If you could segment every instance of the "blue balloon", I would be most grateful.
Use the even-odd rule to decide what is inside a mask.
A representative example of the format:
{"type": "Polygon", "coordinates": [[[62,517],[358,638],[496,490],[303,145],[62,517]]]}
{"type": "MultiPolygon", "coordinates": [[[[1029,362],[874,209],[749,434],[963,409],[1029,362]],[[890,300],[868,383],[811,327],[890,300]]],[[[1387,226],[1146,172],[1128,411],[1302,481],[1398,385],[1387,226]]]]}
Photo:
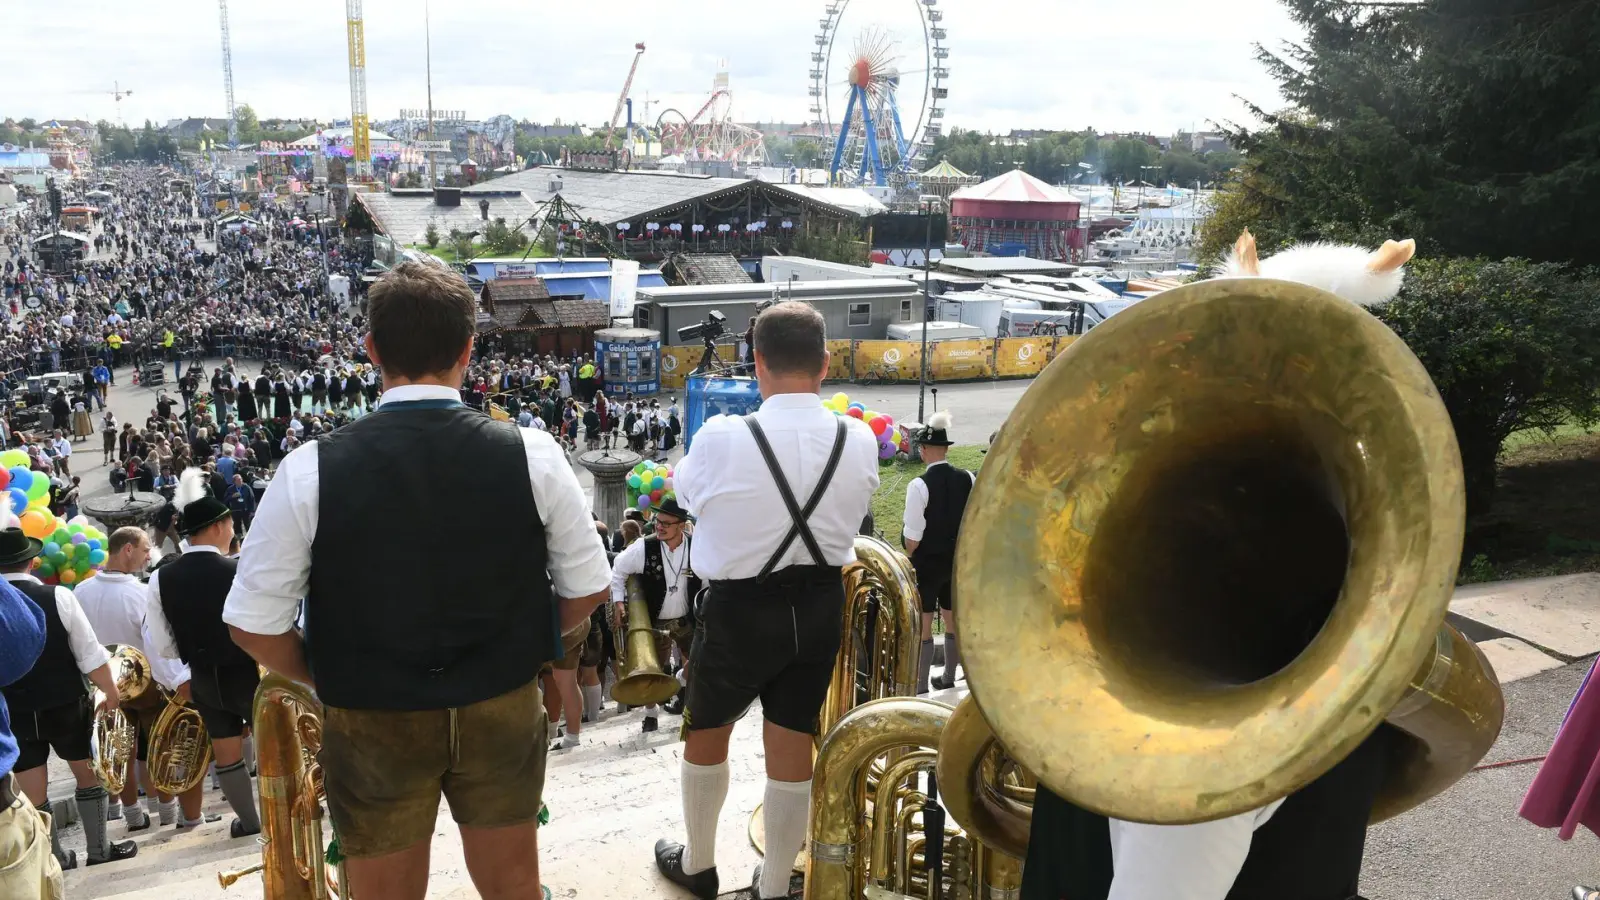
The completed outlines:
{"type": "Polygon", "coordinates": [[[9,488],[8,492],[10,499],[12,508],[14,513],[19,516],[26,511],[29,501],[26,491],[18,488],[9,488]]]}
{"type": "Polygon", "coordinates": [[[866,408],[864,404],[859,402],[853,402],[849,404],[849,408],[857,409],[865,412],[866,408]]]}
{"type": "Polygon", "coordinates": [[[89,539],[87,543],[92,551],[98,551],[102,549],[102,546],[100,541],[96,539],[89,539]]]}
{"type": "Polygon", "coordinates": [[[22,490],[25,494],[31,487],[34,476],[30,470],[23,466],[17,466],[10,469],[10,488],[22,490]]]}
{"type": "Polygon", "coordinates": [[[42,552],[44,556],[50,556],[60,551],[60,547],[55,541],[51,541],[44,544],[42,552]]]}

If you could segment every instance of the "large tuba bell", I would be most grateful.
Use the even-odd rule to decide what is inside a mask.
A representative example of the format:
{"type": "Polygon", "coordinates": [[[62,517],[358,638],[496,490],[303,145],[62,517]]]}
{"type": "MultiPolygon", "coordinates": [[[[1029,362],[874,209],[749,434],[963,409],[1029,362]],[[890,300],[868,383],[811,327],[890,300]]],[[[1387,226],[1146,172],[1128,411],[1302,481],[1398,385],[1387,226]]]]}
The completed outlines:
{"type": "Polygon", "coordinates": [[[630,576],[626,581],[627,621],[625,627],[613,621],[615,643],[622,658],[619,662],[619,677],[612,689],[612,696],[617,702],[633,707],[647,706],[665,702],[677,693],[680,686],[674,677],[666,674],[659,659],[656,641],[657,635],[650,617],[642,579],[638,576],[630,576]]]}
{"type": "Polygon", "coordinates": [[[91,766],[99,780],[112,795],[120,794],[125,786],[131,764],[137,749],[137,730],[123,709],[150,695],[153,681],[148,661],[139,649],[124,645],[115,645],[109,664],[119,697],[119,708],[108,711],[100,708],[104,697],[97,688],[92,699],[97,710],[91,737],[91,766]]]}
{"type": "Polygon", "coordinates": [[[192,789],[202,782],[212,762],[212,746],[199,712],[174,693],[151,729],[148,752],[148,765],[153,784],[159,792],[177,795],[192,789]]]}
{"type": "MultiPolygon", "coordinates": [[[[1443,623],[1459,560],[1464,520],[1461,462],[1450,421],[1428,374],[1402,341],[1363,309],[1315,288],[1273,279],[1215,279],[1164,292],[1099,325],[1055,360],[1029,389],[992,446],[967,508],[955,565],[960,635],[978,717],[969,715],[964,759],[980,761],[983,719],[1012,758],[1052,791],[1089,810],[1136,822],[1181,823],[1211,820],[1267,805],[1322,775],[1386,720],[1408,736],[1406,754],[1383,791],[1373,819],[1396,815],[1446,788],[1482,757],[1499,732],[1504,704],[1491,669],[1474,646],[1443,623]]],[[[988,815],[1005,805],[970,795],[957,805],[988,815]]],[[[942,780],[945,791],[971,791],[982,774],[942,780]]]]}
{"type": "Polygon", "coordinates": [[[225,889],[246,875],[261,872],[265,900],[321,900],[350,895],[341,888],[344,879],[327,870],[322,824],[324,792],[321,767],[315,759],[322,742],[321,705],[309,689],[277,674],[263,675],[254,700],[254,723],[258,749],[263,838],[262,862],[239,871],[218,873],[219,884],[225,889]]]}

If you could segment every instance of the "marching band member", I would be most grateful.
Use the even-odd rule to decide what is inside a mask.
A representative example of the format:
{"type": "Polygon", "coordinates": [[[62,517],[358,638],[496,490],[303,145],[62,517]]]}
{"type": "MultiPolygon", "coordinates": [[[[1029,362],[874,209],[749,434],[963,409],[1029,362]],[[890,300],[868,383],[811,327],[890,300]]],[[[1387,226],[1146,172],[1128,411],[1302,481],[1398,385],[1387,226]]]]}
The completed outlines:
{"type": "MultiPolygon", "coordinates": [[[[628,545],[617,557],[613,566],[611,594],[618,621],[625,626],[627,613],[626,583],[629,576],[641,576],[652,625],[656,632],[657,657],[664,665],[668,659],[675,645],[685,662],[678,674],[680,684],[686,684],[686,672],[695,630],[694,600],[699,596],[702,585],[690,562],[691,538],[684,533],[685,524],[693,519],[673,498],[653,507],[656,533],[628,545]]],[[[643,732],[657,731],[659,707],[651,705],[645,708],[643,732]]],[[[681,691],[664,705],[668,713],[677,714],[683,710],[683,695],[681,691]]]]}
{"type": "Polygon", "coordinates": [[[818,394],[829,362],[822,315],[807,303],[782,302],[761,312],[754,328],[755,368],[764,405],[746,417],[716,416],[705,423],[674,478],[679,499],[698,516],[692,567],[709,584],[692,653],[685,715],[688,733],[681,772],[687,843],[659,841],[654,849],[659,870],[670,880],[706,900],[716,896],[719,884],[714,854],[717,822],[729,785],[728,744],[733,725],[759,697],[764,717],[766,857],[757,871],[756,897],[787,896],[791,869],[804,840],[809,810],[813,740],[841,641],[844,594],[841,567],[854,560],[853,540],[878,483],[877,441],[864,423],[825,410],[818,394]]]}
{"type": "MultiPolygon", "coordinates": [[[[254,695],[260,676],[254,661],[232,639],[222,619],[222,606],[232,585],[238,564],[226,556],[234,535],[231,511],[221,500],[207,492],[205,470],[191,467],[182,474],[175,502],[180,511],[180,531],[187,537],[181,555],[155,569],[149,578],[144,633],[149,656],[181,661],[190,668],[191,680],[175,689],[189,697],[201,716],[212,743],[217,780],[237,819],[229,825],[232,837],[258,834],[260,829],[256,803],[245,759],[244,734],[253,719],[254,695]]],[[[198,824],[186,818],[184,825],[198,824]]]]}
{"type": "MultiPolygon", "coordinates": [[[[143,528],[128,526],[113,531],[107,542],[108,557],[102,572],[78,585],[74,594],[99,639],[108,645],[122,644],[140,650],[149,662],[154,682],[170,690],[189,685],[191,671],[181,662],[148,651],[142,632],[149,600],[147,589],[138,577],[148,567],[152,544],[143,528]]],[[[150,731],[160,711],[159,693],[151,690],[147,696],[153,705],[137,709],[124,704],[123,711],[137,730],[136,778],[127,778],[121,797],[128,832],[139,831],[149,827],[150,817],[138,808],[139,786],[143,785],[149,811],[158,815],[161,826],[173,825],[177,811],[173,796],[156,792],[147,765],[150,731]]],[[[202,822],[203,785],[198,785],[180,797],[185,822],[191,825],[202,822]]]]}
{"type": "Polygon", "coordinates": [[[918,694],[927,693],[933,653],[932,627],[935,611],[943,611],[945,633],[945,664],[943,677],[932,681],[932,686],[942,690],[954,687],[960,656],[956,634],[953,589],[953,569],[956,544],[967,500],[976,478],[974,473],[953,468],[945,459],[952,443],[948,433],[952,419],[949,412],[934,413],[918,439],[927,470],[907,484],[903,524],[903,540],[914,568],[922,604],[921,652],[919,657],[918,694]]]}
{"type": "Polygon", "coordinates": [[[442,792],[461,831],[469,873],[483,896],[515,900],[540,898],[537,830],[547,753],[545,716],[536,679],[542,663],[560,656],[559,636],[580,626],[606,597],[610,572],[581,487],[566,457],[549,434],[499,421],[462,405],[459,389],[472,352],[476,298],[457,274],[425,264],[403,263],[371,287],[366,351],[381,369],[385,390],[377,409],[285,458],[258,511],[224,615],[237,641],[270,670],[314,686],[324,706],[322,768],[352,892],[358,896],[420,900],[427,891],[430,849],[442,792]],[[471,565],[445,565],[440,542],[468,535],[474,548],[471,565]],[[440,490],[440,472],[468,459],[473,475],[440,490]],[[305,638],[294,628],[304,602],[305,638]]]}
{"type": "MultiPolygon", "coordinates": [[[[12,774],[20,754],[3,693],[0,689],[0,896],[22,900],[55,900],[62,895],[62,872],[42,833],[50,827],[50,818],[44,815],[23,796],[12,774]]],[[[6,687],[27,675],[43,651],[47,641],[48,621],[42,608],[7,582],[0,586],[0,688],[6,687]]]]}
{"type": "MultiPolygon", "coordinates": [[[[51,750],[69,765],[78,786],[75,795],[85,832],[89,866],[135,857],[138,847],[133,841],[110,842],[106,829],[110,795],[99,783],[91,767],[91,735],[96,712],[84,682],[85,677],[105,695],[104,707],[115,710],[119,696],[108,666],[109,655],[87,621],[72,591],[64,586],[47,586],[28,573],[33,559],[42,552],[43,541],[29,537],[15,526],[0,531],[0,571],[5,580],[43,610],[48,627],[45,648],[27,675],[3,689],[18,745],[17,778],[26,797],[43,811],[49,812],[47,762],[51,750]]],[[[52,827],[52,847],[62,869],[76,868],[76,854],[60,849],[59,827],[52,827]]]]}

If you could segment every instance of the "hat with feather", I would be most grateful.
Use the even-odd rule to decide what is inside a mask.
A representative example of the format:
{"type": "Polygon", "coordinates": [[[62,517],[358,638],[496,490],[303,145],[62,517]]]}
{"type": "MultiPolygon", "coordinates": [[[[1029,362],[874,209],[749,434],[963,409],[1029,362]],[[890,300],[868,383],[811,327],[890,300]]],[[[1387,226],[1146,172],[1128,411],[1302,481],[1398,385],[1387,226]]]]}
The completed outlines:
{"type": "Polygon", "coordinates": [[[954,442],[949,437],[949,432],[952,422],[952,415],[947,411],[941,411],[933,414],[926,425],[922,429],[918,438],[918,443],[929,446],[952,446],[954,442]]]}
{"type": "Polygon", "coordinates": [[[179,532],[186,536],[191,536],[231,515],[229,507],[219,499],[210,494],[208,480],[208,475],[201,467],[190,467],[184,471],[174,496],[174,504],[179,510],[179,532]]]}

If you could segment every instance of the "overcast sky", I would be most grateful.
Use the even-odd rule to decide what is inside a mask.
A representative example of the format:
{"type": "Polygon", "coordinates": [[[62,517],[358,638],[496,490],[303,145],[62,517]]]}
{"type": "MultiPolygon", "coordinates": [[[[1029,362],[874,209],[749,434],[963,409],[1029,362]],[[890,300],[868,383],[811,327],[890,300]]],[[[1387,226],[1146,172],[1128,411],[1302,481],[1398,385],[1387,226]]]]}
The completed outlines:
{"type": "MultiPolygon", "coordinates": [[[[611,114],[638,40],[648,43],[632,96],[695,110],[709,94],[714,74],[724,63],[731,74],[735,116],[742,121],[802,121],[807,119],[810,55],[827,0],[678,0],[617,4],[539,0],[434,0],[431,10],[434,108],[465,110],[472,119],[502,113],[539,122],[604,123],[611,114]]],[[[1276,46],[1298,35],[1276,0],[1139,0],[941,0],[950,53],[946,125],[983,129],[1057,128],[1169,132],[1243,117],[1236,94],[1271,108],[1279,97],[1252,54],[1253,42],[1276,46]]],[[[120,105],[128,123],[225,113],[217,6],[209,0],[79,0],[66,15],[60,3],[7,0],[7,68],[39,77],[13,77],[0,95],[0,117],[114,119],[113,82],[133,91],[120,105]]],[[[230,9],[236,103],[250,103],[260,116],[348,118],[350,108],[343,6],[338,0],[234,0],[230,9]]],[[[368,106],[375,120],[395,117],[401,107],[425,107],[423,0],[366,0],[368,106]]],[[[921,97],[925,70],[917,0],[848,0],[830,78],[838,84],[857,35],[875,28],[897,43],[906,92],[921,97]]]]}

